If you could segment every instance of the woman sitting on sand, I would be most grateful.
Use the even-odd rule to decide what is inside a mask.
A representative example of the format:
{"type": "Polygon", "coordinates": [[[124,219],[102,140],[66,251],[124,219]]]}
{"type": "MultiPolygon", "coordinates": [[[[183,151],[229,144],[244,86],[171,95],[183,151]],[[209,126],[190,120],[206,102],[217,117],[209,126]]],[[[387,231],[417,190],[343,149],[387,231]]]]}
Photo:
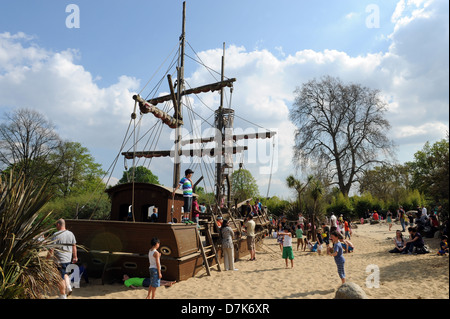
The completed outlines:
{"type": "Polygon", "coordinates": [[[401,253],[405,248],[405,241],[403,238],[402,232],[399,230],[396,231],[396,236],[394,239],[395,248],[389,251],[391,253],[401,253]]]}

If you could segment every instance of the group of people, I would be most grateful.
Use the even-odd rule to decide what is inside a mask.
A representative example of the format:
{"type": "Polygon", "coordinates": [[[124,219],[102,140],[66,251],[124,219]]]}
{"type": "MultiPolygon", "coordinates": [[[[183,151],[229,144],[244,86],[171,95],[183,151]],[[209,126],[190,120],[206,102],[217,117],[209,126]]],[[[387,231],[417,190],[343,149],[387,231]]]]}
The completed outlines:
{"type": "Polygon", "coordinates": [[[262,205],[261,201],[257,198],[254,204],[251,204],[250,200],[246,200],[246,203],[240,207],[240,211],[241,217],[246,218],[247,218],[250,216],[248,215],[257,216],[262,214],[262,205]]]}
{"type": "MultiPolygon", "coordinates": [[[[237,271],[238,269],[234,265],[234,244],[233,240],[235,235],[233,230],[230,226],[228,220],[224,219],[221,224],[220,228],[220,233],[221,243],[224,260],[224,265],[225,271],[232,270],[237,271]]],[[[247,241],[247,246],[250,253],[250,257],[249,261],[256,261],[256,233],[255,235],[256,224],[253,219],[253,215],[249,214],[244,223],[244,227],[246,231],[247,241]]]]}
{"type": "MultiPolygon", "coordinates": [[[[420,254],[429,253],[427,248],[423,239],[424,235],[433,235],[438,230],[439,224],[436,212],[429,215],[425,206],[417,206],[417,211],[415,218],[413,212],[406,213],[401,205],[397,212],[397,217],[401,224],[403,230],[396,230],[396,234],[394,240],[394,248],[388,252],[390,253],[413,254],[420,254]],[[406,231],[406,226],[409,222],[409,226],[407,229],[409,234],[409,238],[405,239],[402,233],[406,231]]],[[[448,252],[447,235],[443,234],[441,237],[440,248],[437,255],[444,255],[448,252]]],[[[388,219],[389,227],[390,231],[393,223],[392,219],[388,219]]]]}
{"type": "Polygon", "coordinates": [[[337,266],[338,274],[341,279],[342,283],[345,283],[345,270],[344,266],[345,262],[344,253],[351,253],[354,249],[354,245],[349,241],[351,232],[350,220],[344,220],[342,214],[338,220],[333,212],[330,219],[326,219],[321,228],[313,227],[302,214],[299,214],[299,219],[295,226],[295,232],[290,228],[285,217],[281,217],[278,224],[277,241],[282,252],[282,257],[285,261],[286,268],[289,268],[289,260],[292,269],[294,266],[294,255],[292,245],[294,235],[297,239],[297,251],[300,249],[317,252],[320,256],[325,249],[327,255],[333,256],[337,266]],[[314,237],[312,232],[316,232],[316,240],[313,242],[314,237]]]}

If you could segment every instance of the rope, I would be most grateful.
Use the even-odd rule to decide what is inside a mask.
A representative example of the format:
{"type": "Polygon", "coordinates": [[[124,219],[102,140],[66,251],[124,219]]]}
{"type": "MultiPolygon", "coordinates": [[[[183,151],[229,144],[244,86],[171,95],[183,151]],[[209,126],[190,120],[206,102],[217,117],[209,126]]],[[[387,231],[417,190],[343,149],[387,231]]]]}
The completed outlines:
{"type": "Polygon", "coordinates": [[[268,186],[266,197],[267,198],[269,197],[269,193],[271,184],[273,168],[274,158],[275,140],[273,140],[272,158],[272,162],[271,165],[269,181],[268,186]]]}
{"type": "Polygon", "coordinates": [[[177,43],[177,45],[173,48],[171,52],[161,64],[155,72],[144,86],[139,93],[139,96],[143,91],[148,85],[156,75],[165,63],[167,60],[173,53],[178,46],[179,48],[179,43],[177,43]]]}

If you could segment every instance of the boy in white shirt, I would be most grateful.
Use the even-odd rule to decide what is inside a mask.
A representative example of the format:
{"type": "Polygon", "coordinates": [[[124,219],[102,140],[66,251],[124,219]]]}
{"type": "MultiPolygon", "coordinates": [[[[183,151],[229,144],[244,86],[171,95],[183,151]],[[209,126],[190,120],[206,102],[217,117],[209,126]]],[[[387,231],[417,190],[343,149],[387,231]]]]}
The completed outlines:
{"type": "Polygon", "coordinates": [[[295,267],[294,266],[294,256],[292,246],[292,235],[290,231],[287,230],[289,229],[284,228],[282,232],[278,234],[284,236],[283,245],[283,249],[282,258],[285,259],[286,264],[286,268],[288,268],[288,259],[290,259],[291,263],[291,268],[295,267]]]}

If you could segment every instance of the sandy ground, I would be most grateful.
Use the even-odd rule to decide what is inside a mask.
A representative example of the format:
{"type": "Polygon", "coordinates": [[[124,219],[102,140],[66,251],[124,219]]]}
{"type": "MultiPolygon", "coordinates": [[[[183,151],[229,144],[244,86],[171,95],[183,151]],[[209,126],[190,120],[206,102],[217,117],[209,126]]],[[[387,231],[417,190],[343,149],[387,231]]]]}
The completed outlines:
{"type": "MultiPolygon", "coordinates": [[[[285,262],[281,257],[281,251],[274,238],[266,238],[263,245],[257,250],[256,261],[240,260],[234,264],[239,271],[217,271],[217,267],[213,267],[211,277],[203,271],[189,280],[178,282],[169,288],[161,287],[156,290],[156,299],[333,299],[341,283],[333,257],[296,250],[296,239],[294,239],[294,268],[285,269],[285,262]]],[[[449,299],[449,256],[436,256],[439,239],[424,239],[432,252],[424,255],[408,255],[392,254],[388,252],[393,246],[393,239],[396,229],[400,229],[400,225],[394,225],[391,232],[386,224],[370,225],[359,225],[353,232],[351,240],[355,247],[355,252],[344,255],[346,260],[345,267],[348,282],[353,282],[361,286],[370,299],[449,299]]],[[[81,287],[74,290],[69,299],[145,299],[147,292],[146,288],[131,289],[121,284],[102,285],[100,279],[91,279],[89,284],[81,283],[81,287]]]]}

